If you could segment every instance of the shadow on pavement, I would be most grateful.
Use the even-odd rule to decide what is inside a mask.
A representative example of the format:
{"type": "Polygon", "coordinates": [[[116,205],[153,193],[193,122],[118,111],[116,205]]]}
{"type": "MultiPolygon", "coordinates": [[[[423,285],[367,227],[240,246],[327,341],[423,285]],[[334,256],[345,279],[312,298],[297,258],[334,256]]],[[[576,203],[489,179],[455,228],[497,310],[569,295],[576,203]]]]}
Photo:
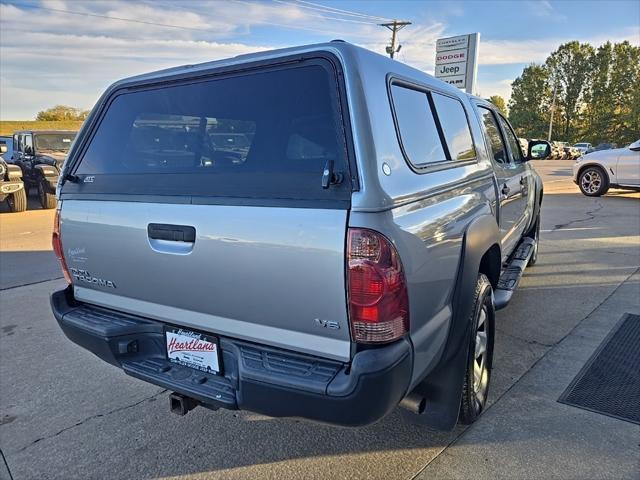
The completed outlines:
{"type": "Polygon", "coordinates": [[[0,251],[0,290],[58,278],[62,277],[60,265],[52,250],[44,251],[0,251]]]}

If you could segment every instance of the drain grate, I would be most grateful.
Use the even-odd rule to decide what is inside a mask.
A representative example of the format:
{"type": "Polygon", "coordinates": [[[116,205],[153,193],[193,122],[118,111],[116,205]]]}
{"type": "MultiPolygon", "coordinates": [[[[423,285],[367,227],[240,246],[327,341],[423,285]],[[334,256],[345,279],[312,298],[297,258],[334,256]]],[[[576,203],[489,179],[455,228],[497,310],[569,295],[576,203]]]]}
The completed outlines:
{"type": "Polygon", "coordinates": [[[626,313],[603,341],[598,348],[558,400],[559,402],[638,424],[640,424],[640,316],[626,313]]]}

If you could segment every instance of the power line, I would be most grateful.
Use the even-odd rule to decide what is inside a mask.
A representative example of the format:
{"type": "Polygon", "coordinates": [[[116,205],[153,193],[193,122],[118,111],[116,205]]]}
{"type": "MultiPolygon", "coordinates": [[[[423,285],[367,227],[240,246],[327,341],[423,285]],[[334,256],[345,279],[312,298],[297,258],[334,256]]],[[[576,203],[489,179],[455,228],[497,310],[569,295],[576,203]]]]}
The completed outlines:
{"type": "Polygon", "coordinates": [[[352,16],[370,19],[376,21],[389,21],[389,18],[380,17],[361,13],[337,8],[302,0],[295,0],[300,8],[306,8],[318,11],[322,11],[328,13],[340,14],[350,16],[352,16]]]}
{"type": "MultiPolygon", "coordinates": [[[[368,22],[357,20],[347,19],[335,17],[328,17],[323,15],[308,13],[306,15],[327,20],[336,21],[368,25],[376,25],[375,21],[368,21],[368,22]]],[[[295,6],[299,8],[304,6],[282,0],[272,0],[273,2],[291,6],[295,6]]],[[[334,13],[332,12],[324,12],[327,13],[334,13]]]]}
{"type": "MultiPolygon", "coordinates": [[[[309,27],[304,27],[295,25],[285,24],[280,24],[272,22],[266,21],[261,21],[256,25],[268,25],[280,27],[285,28],[298,29],[310,31],[317,33],[324,34],[329,33],[333,34],[340,35],[344,34],[344,31],[329,30],[323,29],[322,30],[309,27]]],[[[256,5],[256,3],[248,1],[240,0],[228,0],[233,2],[248,5],[256,5]]]]}
{"type": "MultiPolygon", "coordinates": [[[[114,16],[85,12],[80,12],[34,5],[30,8],[72,15],[106,19],[110,20],[119,21],[169,28],[211,33],[213,31],[209,28],[190,27],[171,24],[167,24],[114,16]]],[[[309,27],[305,27],[296,25],[290,25],[263,21],[259,24],[268,25],[284,28],[304,30],[319,33],[329,33],[341,35],[345,32],[326,30],[321,30],[309,27]]],[[[230,0],[237,3],[250,4],[252,3],[239,0],[230,0]]],[[[183,7],[172,5],[175,7],[191,12],[191,11],[183,7]]]]}
{"type": "Polygon", "coordinates": [[[48,11],[73,15],[98,18],[142,24],[171,28],[189,30],[210,32],[210,29],[182,26],[170,24],[166,24],[147,21],[128,18],[118,17],[93,13],[72,11],[68,10],[45,7],[37,5],[33,5],[31,8],[48,11]]]}
{"type": "MultiPolygon", "coordinates": [[[[114,21],[119,21],[168,28],[211,33],[211,29],[207,28],[191,27],[172,24],[168,24],[102,14],[76,11],[33,5],[31,8],[40,10],[72,15],[96,18],[101,18],[114,21]]],[[[379,25],[389,28],[392,32],[391,45],[386,48],[388,54],[393,58],[395,53],[399,51],[401,46],[396,47],[396,33],[405,26],[411,24],[411,22],[399,22],[394,20],[393,22],[387,22],[379,25]]],[[[260,21],[259,25],[269,25],[284,28],[305,30],[323,34],[330,33],[340,35],[344,32],[313,28],[287,24],[282,24],[265,21],[260,21]]],[[[345,10],[330,7],[326,7],[328,13],[332,10],[331,14],[356,16],[358,18],[366,18],[378,19],[382,18],[345,10]]],[[[332,20],[358,24],[373,25],[373,22],[369,22],[316,15],[309,15],[331,21],[332,20]]],[[[281,0],[274,0],[275,2],[284,4],[293,5],[300,3],[310,4],[308,8],[298,4],[299,7],[314,9],[312,7],[324,7],[324,6],[301,0],[296,0],[296,4],[291,3],[281,0]]],[[[241,0],[230,0],[236,3],[251,5],[255,3],[241,0]]],[[[193,13],[186,8],[176,5],[172,6],[193,13]]]]}

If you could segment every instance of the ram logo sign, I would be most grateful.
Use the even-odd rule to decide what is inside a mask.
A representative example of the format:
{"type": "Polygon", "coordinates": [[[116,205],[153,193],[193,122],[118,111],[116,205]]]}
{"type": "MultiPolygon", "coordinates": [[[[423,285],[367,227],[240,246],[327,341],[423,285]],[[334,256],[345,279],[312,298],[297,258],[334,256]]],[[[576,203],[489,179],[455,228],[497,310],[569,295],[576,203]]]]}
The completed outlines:
{"type": "Polygon", "coordinates": [[[468,93],[474,93],[477,73],[477,61],[478,55],[479,33],[450,37],[437,40],[436,45],[436,59],[435,76],[440,79],[459,88],[463,89],[468,93]]]}

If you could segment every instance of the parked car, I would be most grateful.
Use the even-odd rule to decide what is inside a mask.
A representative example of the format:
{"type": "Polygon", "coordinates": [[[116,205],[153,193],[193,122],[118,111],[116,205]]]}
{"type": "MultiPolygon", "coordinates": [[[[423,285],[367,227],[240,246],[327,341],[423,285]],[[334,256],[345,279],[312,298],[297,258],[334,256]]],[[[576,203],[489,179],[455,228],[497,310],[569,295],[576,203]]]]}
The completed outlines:
{"type": "Polygon", "coordinates": [[[77,133],[70,131],[37,131],[27,130],[17,132],[13,134],[14,151],[12,161],[22,169],[25,188],[28,195],[30,189],[36,187],[39,200],[43,208],[50,209],[56,206],[55,191],[61,166],[77,133]]]}
{"type": "Polygon", "coordinates": [[[548,142],[530,142],[528,152],[522,152],[513,128],[493,105],[404,64],[342,41],[248,55],[141,75],[115,83],[102,96],[80,132],[62,172],[53,244],[69,286],[51,295],[52,312],[68,338],[134,377],[171,390],[170,410],[181,415],[196,407],[244,409],[275,417],[300,417],[339,425],[362,426],[378,420],[400,405],[415,413],[418,421],[440,430],[474,421],[485,408],[492,368],[496,309],[507,306],[526,266],[536,263],[543,184],[527,161],[540,143],[550,153],[548,142]],[[228,142],[211,139],[216,130],[245,134],[231,157],[228,142]]]}
{"type": "Polygon", "coordinates": [[[573,146],[583,155],[589,153],[593,151],[593,147],[591,143],[587,143],[583,142],[581,143],[577,143],[573,146]]]}
{"type": "Polygon", "coordinates": [[[0,153],[0,158],[6,161],[11,160],[13,153],[13,138],[9,136],[0,136],[0,148],[3,144],[5,146],[4,153],[0,153]]]}
{"type": "Polygon", "coordinates": [[[574,181],[579,187],[583,194],[589,196],[600,196],[606,194],[609,188],[617,188],[635,190],[640,190],[640,139],[624,148],[596,151],[578,159],[573,166],[573,173],[574,181]]]}
{"type": "MultiPolygon", "coordinates": [[[[8,163],[2,158],[0,158],[0,203],[6,200],[12,212],[21,212],[27,210],[27,198],[22,179],[22,173],[20,167],[8,163]]],[[[0,145],[0,153],[6,153],[6,145],[0,145]]]]}

